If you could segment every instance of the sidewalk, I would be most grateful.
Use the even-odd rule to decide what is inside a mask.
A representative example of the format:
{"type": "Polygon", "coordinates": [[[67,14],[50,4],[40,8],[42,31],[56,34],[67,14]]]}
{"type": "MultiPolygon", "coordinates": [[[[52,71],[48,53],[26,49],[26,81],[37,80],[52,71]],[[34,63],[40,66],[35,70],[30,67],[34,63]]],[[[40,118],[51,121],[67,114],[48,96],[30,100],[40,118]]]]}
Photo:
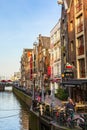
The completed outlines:
{"type": "MultiPolygon", "coordinates": [[[[57,107],[63,108],[62,105],[63,107],[62,101],[55,97],[54,102],[53,100],[54,106],[54,108],[59,108],[57,107]]],[[[45,103],[51,105],[52,101],[52,96],[46,95],[45,99],[45,103]]],[[[74,118],[79,118],[80,117],[78,113],[76,111],[75,114],[74,118]]]]}
{"type": "MultiPolygon", "coordinates": [[[[45,103],[51,105],[52,101],[54,104],[55,109],[56,108],[61,107],[59,108],[63,108],[62,105],[63,107],[62,101],[55,97],[53,102],[52,100],[52,96],[46,95],[45,99],[45,103]]],[[[70,128],[61,126],[58,125],[57,122],[53,122],[52,125],[61,130],[70,130],[70,128]]],[[[79,114],[77,113],[75,113],[74,118],[75,119],[80,118],[79,114]]],[[[77,125],[74,129],[73,127],[72,130],[83,130],[79,127],[77,125]]]]}
{"type": "Polygon", "coordinates": [[[50,95],[51,96],[47,95],[46,95],[45,99],[45,103],[49,104],[50,106],[52,102],[54,103],[54,107],[59,107],[60,106],[61,108],[62,104],[62,100],[61,102],[58,98],[55,97],[53,101],[52,100],[52,96],[50,95]]]}

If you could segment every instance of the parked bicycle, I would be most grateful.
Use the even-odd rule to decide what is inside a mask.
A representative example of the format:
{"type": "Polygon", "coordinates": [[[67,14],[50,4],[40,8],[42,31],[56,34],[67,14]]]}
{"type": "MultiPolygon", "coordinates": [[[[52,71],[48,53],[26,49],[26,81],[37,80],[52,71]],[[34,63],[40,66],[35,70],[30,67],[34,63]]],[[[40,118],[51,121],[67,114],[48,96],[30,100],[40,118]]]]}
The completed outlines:
{"type": "Polygon", "coordinates": [[[87,114],[81,114],[77,122],[78,124],[82,129],[83,130],[87,130],[87,114]]]}
{"type": "Polygon", "coordinates": [[[73,109],[68,109],[67,113],[66,114],[66,123],[68,127],[73,128],[74,128],[76,124],[76,120],[74,118],[74,113],[73,109]]]}

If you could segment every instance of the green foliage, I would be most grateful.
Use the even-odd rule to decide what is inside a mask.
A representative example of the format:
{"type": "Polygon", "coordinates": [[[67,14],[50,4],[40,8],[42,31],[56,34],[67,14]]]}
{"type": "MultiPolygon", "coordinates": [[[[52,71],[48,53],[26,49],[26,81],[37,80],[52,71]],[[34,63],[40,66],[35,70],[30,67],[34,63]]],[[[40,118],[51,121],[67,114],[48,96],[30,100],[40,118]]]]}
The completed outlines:
{"type": "Polygon", "coordinates": [[[58,88],[56,95],[56,97],[60,99],[61,100],[67,100],[68,96],[68,92],[64,89],[62,88],[58,88]]]}

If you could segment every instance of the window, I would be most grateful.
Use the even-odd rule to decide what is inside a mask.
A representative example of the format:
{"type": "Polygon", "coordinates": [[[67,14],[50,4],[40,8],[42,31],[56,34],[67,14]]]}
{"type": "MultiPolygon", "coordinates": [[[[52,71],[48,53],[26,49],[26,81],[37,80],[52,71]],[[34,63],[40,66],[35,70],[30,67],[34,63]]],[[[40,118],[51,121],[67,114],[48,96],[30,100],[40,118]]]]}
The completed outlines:
{"type": "Polygon", "coordinates": [[[71,52],[75,51],[74,50],[74,44],[72,40],[71,42],[71,52]]]}
{"type": "Polygon", "coordinates": [[[57,52],[57,59],[60,59],[61,57],[61,49],[62,48],[58,47],[57,52]]]}
{"type": "Polygon", "coordinates": [[[84,78],[85,76],[85,60],[84,59],[80,59],[79,62],[79,72],[80,76],[79,74],[80,78],[84,78]]]}
{"type": "Polygon", "coordinates": [[[84,53],[84,44],[83,35],[79,37],[78,40],[78,55],[83,55],[84,53]]]}
{"type": "Polygon", "coordinates": [[[84,44],[83,35],[79,37],[78,40],[78,47],[79,47],[84,44]]]}
{"type": "Polygon", "coordinates": [[[74,30],[73,29],[73,21],[71,21],[70,24],[70,31],[74,30]]]}
{"type": "Polygon", "coordinates": [[[79,33],[83,31],[83,16],[81,14],[77,19],[77,33],[79,33]]]}
{"type": "Polygon", "coordinates": [[[79,24],[83,23],[83,18],[82,13],[77,19],[77,25],[81,25],[79,24]]]}
{"type": "Polygon", "coordinates": [[[57,60],[57,48],[56,51],[56,59],[54,60],[57,60]]]}
{"type": "Polygon", "coordinates": [[[72,65],[74,66],[74,61],[72,61],[72,65]]]}

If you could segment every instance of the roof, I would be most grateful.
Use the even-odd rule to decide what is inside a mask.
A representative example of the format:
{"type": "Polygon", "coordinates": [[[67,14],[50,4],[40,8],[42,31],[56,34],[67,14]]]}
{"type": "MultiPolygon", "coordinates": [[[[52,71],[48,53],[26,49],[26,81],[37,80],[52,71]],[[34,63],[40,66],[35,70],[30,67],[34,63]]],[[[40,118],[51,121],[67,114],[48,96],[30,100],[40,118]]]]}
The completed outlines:
{"type": "Polygon", "coordinates": [[[43,48],[49,49],[50,47],[50,37],[44,36],[43,37],[40,33],[39,38],[39,44],[42,44],[43,48]]]}
{"type": "Polygon", "coordinates": [[[66,0],[68,7],[69,7],[71,0],[66,0]]]}

